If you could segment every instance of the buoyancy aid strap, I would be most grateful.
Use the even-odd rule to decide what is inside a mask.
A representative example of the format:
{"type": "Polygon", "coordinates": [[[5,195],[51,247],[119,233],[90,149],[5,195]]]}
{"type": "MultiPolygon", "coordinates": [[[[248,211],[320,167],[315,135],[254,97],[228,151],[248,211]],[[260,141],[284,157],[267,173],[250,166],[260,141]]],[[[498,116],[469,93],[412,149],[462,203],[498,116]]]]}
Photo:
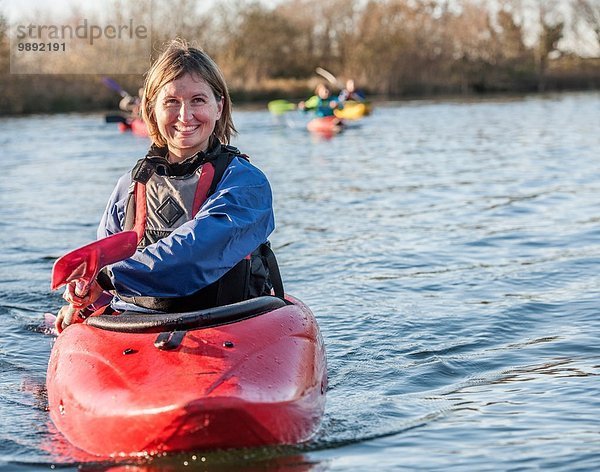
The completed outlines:
{"type": "Polygon", "coordinates": [[[284,299],[285,295],[283,283],[278,264],[274,253],[268,244],[262,244],[260,247],[260,251],[261,255],[266,261],[269,272],[269,276],[271,283],[273,287],[274,295],[279,298],[284,299]]]}
{"type": "Polygon", "coordinates": [[[196,189],[192,209],[192,217],[195,216],[208,197],[215,173],[215,168],[212,162],[206,162],[202,167],[201,173],[196,189]]]}
{"type": "Polygon", "coordinates": [[[135,182],[134,196],[135,202],[135,221],[132,229],[138,234],[138,244],[142,243],[145,235],[147,211],[146,198],[146,185],[139,182],[135,182]]]}
{"type": "Polygon", "coordinates": [[[155,171],[155,166],[147,159],[140,159],[131,171],[132,179],[129,191],[129,196],[125,210],[125,218],[123,228],[125,230],[135,230],[138,236],[138,245],[143,243],[146,224],[146,217],[147,213],[146,204],[146,190],[145,185],[155,171]]]}
{"type": "Polygon", "coordinates": [[[236,156],[249,160],[247,156],[239,153],[236,148],[228,146],[222,146],[227,152],[224,156],[223,154],[212,160],[204,162],[198,184],[196,190],[194,199],[192,215],[195,216],[209,196],[215,192],[216,188],[222,179],[227,168],[236,156]]]}

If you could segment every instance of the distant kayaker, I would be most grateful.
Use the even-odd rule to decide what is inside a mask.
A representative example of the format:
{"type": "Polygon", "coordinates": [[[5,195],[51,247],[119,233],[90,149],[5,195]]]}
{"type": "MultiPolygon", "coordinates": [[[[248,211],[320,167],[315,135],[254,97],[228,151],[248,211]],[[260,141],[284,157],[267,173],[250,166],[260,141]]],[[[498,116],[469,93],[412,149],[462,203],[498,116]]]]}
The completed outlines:
{"type": "Polygon", "coordinates": [[[137,96],[128,95],[128,94],[123,97],[119,103],[119,107],[120,109],[129,113],[133,116],[138,117],[141,113],[141,98],[143,94],[144,88],[139,88],[137,96]]]}
{"type": "Polygon", "coordinates": [[[231,99],[221,71],[207,54],[182,40],[174,40],[151,67],[146,76],[141,104],[142,114],[153,143],[146,156],[129,172],[121,177],[111,195],[97,232],[99,238],[133,228],[138,234],[138,250],[134,256],[103,269],[86,296],[76,297],[74,283],[68,284],[63,297],[71,304],[61,309],[56,323],[59,331],[72,322],[82,321],[81,311],[70,319],[73,311],[108,302],[113,310],[178,312],[212,307],[273,293],[283,297],[283,288],[267,239],[274,229],[274,219],[271,188],[266,176],[235,148],[228,145],[231,136],[237,132],[233,124],[231,99]]]}
{"type": "Polygon", "coordinates": [[[341,107],[339,100],[335,97],[332,97],[330,88],[325,83],[319,83],[315,89],[315,95],[305,101],[301,101],[298,105],[298,108],[302,110],[308,110],[313,111],[317,117],[321,117],[334,116],[334,109],[341,107]]]}
{"type": "Polygon", "coordinates": [[[352,79],[348,79],[346,82],[345,87],[340,93],[338,99],[343,103],[347,101],[354,101],[361,102],[365,101],[366,97],[365,93],[361,90],[356,88],[355,81],[352,79]]]}

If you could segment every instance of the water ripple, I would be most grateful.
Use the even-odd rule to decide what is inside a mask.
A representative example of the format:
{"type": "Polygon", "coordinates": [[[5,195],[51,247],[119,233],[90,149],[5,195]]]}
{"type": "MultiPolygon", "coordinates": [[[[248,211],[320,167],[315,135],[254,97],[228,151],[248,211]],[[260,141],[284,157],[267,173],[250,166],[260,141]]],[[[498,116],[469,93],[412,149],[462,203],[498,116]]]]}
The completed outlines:
{"type": "MultiPolygon", "coordinates": [[[[594,470],[599,462],[597,389],[600,363],[598,300],[600,295],[600,135],[597,131],[600,94],[590,93],[459,102],[422,101],[382,104],[358,127],[350,127],[331,140],[311,140],[298,116],[290,116],[289,123],[275,123],[265,110],[237,111],[235,117],[240,134],[234,143],[268,174],[274,192],[277,228],[271,239],[289,292],[306,301],[318,317],[327,348],[330,375],[326,414],[319,434],[309,443],[296,447],[204,454],[200,470],[272,470],[594,470]]],[[[0,344],[0,467],[47,470],[50,465],[105,470],[123,463],[98,461],[79,455],[53,432],[46,413],[43,380],[53,338],[40,329],[44,311],[55,311],[61,303],[60,294],[49,291],[49,274],[53,260],[64,251],[95,238],[95,227],[115,180],[145,152],[146,142],[117,132],[95,115],[63,115],[0,120],[6,172],[0,183],[1,313],[5,326],[0,344]],[[45,135],[65,137],[48,143],[45,135]]],[[[124,463],[145,470],[178,470],[194,466],[191,453],[124,463]]]]}

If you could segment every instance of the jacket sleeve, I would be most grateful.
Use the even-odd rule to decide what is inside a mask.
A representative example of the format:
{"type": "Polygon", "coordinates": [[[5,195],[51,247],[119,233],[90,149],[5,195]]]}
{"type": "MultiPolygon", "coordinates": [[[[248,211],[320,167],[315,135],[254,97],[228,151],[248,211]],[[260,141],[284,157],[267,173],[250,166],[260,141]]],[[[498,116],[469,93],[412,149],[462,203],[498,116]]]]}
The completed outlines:
{"type": "Polygon", "coordinates": [[[110,197],[97,231],[97,240],[122,231],[125,214],[125,208],[128,198],[128,190],[131,183],[131,173],[127,173],[120,178],[110,197]]]}
{"type": "MultiPolygon", "coordinates": [[[[235,158],[227,169],[215,192],[204,204],[194,218],[178,228],[168,236],[138,252],[131,258],[112,265],[110,270],[112,282],[118,294],[125,296],[175,297],[189,295],[214,282],[267,239],[274,228],[274,219],[271,188],[267,179],[263,173],[244,159],[235,158]]],[[[112,229],[113,220],[123,221],[119,208],[119,192],[113,192],[113,210],[107,210],[103,223],[107,235],[112,229]]]]}

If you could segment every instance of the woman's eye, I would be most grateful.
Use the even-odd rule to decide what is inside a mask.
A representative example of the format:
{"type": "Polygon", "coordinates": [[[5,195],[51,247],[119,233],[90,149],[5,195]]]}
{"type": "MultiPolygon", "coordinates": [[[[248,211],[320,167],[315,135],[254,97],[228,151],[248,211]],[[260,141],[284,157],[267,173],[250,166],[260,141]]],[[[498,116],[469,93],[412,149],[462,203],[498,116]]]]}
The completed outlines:
{"type": "Polygon", "coordinates": [[[171,106],[176,106],[178,105],[178,101],[175,99],[165,99],[163,102],[164,106],[170,107],[171,106]]]}
{"type": "Polygon", "coordinates": [[[205,102],[206,101],[202,98],[200,97],[196,97],[192,99],[192,103],[196,105],[204,104],[205,102]]]}

